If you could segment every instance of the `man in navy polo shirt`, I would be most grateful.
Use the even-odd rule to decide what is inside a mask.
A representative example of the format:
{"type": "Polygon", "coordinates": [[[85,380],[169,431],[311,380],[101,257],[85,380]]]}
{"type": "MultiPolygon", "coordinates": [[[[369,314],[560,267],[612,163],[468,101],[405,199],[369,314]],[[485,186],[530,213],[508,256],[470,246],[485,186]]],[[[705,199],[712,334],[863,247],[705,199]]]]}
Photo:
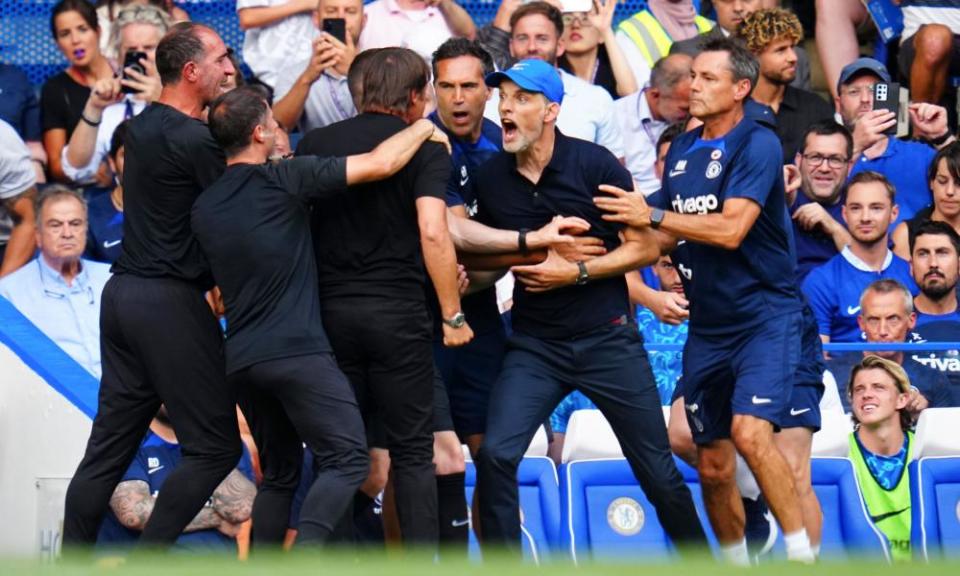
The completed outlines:
{"type": "Polygon", "coordinates": [[[486,163],[478,178],[478,220],[495,228],[536,229],[560,214],[580,217],[591,224],[590,234],[603,240],[609,253],[587,262],[570,263],[552,250],[542,264],[512,268],[518,280],[514,293],[513,331],[500,374],[491,392],[486,434],[477,458],[481,524],[484,544],[519,550],[520,528],[516,474],[519,462],[537,428],[571,390],[580,390],[605,413],[643,490],[657,510],[659,520],[676,545],[704,545],[705,537],[689,493],[671,457],[657,392],[639,331],[631,319],[624,272],[654,262],[661,253],[653,234],[605,221],[591,199],[601,183],[632,188],[631,175],[608,150],[591,143],[566,137],[555,128],[564,87],[556,69],[541,60],[523,60],[510,69],[487,76],[486,85],[499,88],[504,151],[486,163]]]}
{"type": "Polygon", "coordinates": [[[851,242],[842,216],[844,187],[849,170],[853,144],[851,135],[845,127],[831,120],[814,123],[807,129],[796,157],[795,163],[800,173],[800,189],[787,192],[787,201],[790,207],[797,252],[797,282],[801,284],[812,269],[826,262],[851,242]]]}
{"type": "Polygon", "coordinates": [[[911,277],[908,263],[890,251],[888,230],[891,222],[897,218],[898,210],[893,186],[883,175],[873,172],[863,172],[854,176],[847,185],[843,216],[851,237],[850,244],[823,265],[812,270],[803,282],[802,287],[816,316],[822,342],[861,342],[863,337],[857,321],[860,311],[860,295],[871,282],[884,278],[892,278],[902,282],[914,294],[918,291],[911,277]]]}
{"type": "Polygon", "coordinates": [[[741,45],[728,39],[710,40],[693,62],[690,113],[705,124],[679,137],[669,149],[662,191],[666,209],[648,207],[643,199],[606,186],[601,189],[614,197],[599,196],[595,204],[613,213],[604,218],[644,229],[658,229],[670,237],[686,239],[683,250],[673,254],[691,303],[689,333],[685,349],[682,386],[688,420],[699,452],[698,468],[710,519],[726,560],[743,566],[749,562],[744,532],[744,511],[735,482],[735,454],[741,453],[758,481],[769,506],[783,529],[788,559],[811,563],[814,558],[789,464],[774,442],[774,427],[780,426],[788,409],[800,357],[803,303],[794,279],[795,253],[783,183],[782,152],[776,133],[743,109],[760,72],[756,58],[741,45]]]}

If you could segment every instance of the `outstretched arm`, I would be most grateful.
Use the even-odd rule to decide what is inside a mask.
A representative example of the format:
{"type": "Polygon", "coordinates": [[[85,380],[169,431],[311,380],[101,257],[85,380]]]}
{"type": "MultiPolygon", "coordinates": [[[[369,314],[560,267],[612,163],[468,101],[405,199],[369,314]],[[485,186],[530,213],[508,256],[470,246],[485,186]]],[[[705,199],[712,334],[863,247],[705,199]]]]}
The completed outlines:
{"type": "Polygon", "coordinates": [[[444,144],[449,152],[450,146],[446,135],[427,119],[420,119],[410,126],[386,140],[369,153],[347,157],[347,184],[351,185],[379,180],[392,176],[404,167],[413,157],[423,143],[428,140],[444,144]]]}

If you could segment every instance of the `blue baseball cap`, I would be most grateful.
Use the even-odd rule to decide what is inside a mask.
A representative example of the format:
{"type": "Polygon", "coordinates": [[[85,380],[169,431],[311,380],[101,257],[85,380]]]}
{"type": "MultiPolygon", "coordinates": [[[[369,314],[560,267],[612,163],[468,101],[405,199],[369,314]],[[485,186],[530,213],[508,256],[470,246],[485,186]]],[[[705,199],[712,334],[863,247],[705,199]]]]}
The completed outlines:
{"type": "Polygon", "coordinates": [[[891,82],[891,77],[885,66],[880,62],[872,58],[862,57],[844,67],[841,72],[837,86],[838,93],[842,86],[850,82],[854,77],[864,73],[870,73],[880,78],[887,83],[891,82]]]}
{"type": "Polygon", "coordinates": [[[486,76],[485,81],[486,85],[492,88],[498,87],[503,80],[507,79],[517,84],[520,88],[532,92],[542,93],[550,102],[562,103],[564,92],[562,80],[556,68],[547,62],[537,59],[526,59],[518,62],[506,71],[495,72],[486,76]]]}

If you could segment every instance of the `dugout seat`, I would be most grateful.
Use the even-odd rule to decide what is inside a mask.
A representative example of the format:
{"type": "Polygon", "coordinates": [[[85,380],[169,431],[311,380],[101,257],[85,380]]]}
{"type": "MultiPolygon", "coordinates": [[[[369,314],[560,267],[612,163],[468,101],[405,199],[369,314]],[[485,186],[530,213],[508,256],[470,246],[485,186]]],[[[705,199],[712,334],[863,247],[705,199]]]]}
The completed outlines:
{"type": "Polygon", "coordinates": [[[840,409],[822,411],[821,418],[821,430],[813,435],[811,454],[815,457],[847,457],[849,450],[849,436],[853,429],[851,417],[840,409]]]}
{"type": "Polygon", "coordinates": [[[953,456],[960,457],[960,425],[960,406],[950,408],[930,408],[923,410],[917,423],[915,438],[916,444],[914,452],[918,458],[937,456],[953,456]]]}
{"type": "Polygon", "coordinates": [[[622,458],[623,454],[618,441],[609,423],[599,410],[578,410],[573,412],[567,426],[561,461],[565,463],[576,460],[622,458]]]}
{"type": "MultiPolygon", "coordinates": [[[[560,470],[561,524],[561,546],[576,563],[593,561],[660,561],[671,558],[675,552],[671,542],[657,518],[655,510],[639,486],[627,461],[623,458],[576,460],[562,465],[560,470]]],[[[675,459],[679,470],[690,489],[701,522],[705,529],[712,548],[716,550],[716,539],[708,523],[696,470],[675,459]]]]}
{"type": "MultiPolygon", "coordinates": [[[[538,564],[551,558],[559,542],[560,520],[561,514],[557,471],[552,459],[540,456],[527,456],[521,461],[517,476],[519,488],[522,541],[524,559],[538,564]]],[[[476,483],[476,469],[473,462],[467,462],[465,482],[468,508],[472,500],[476,483]]],[[[469,535],[470,558],[476,560],[481,557],[479,545],[472,529],[469,535]]]]}
{"type": "Polygon", "coordinates": [[[911,540],[914,559],[921,559],[925,561],[947,559],[955,561],[960,559],[960,457],[940,456],[922,458],[910,464],[911,484],[911,540]]]}

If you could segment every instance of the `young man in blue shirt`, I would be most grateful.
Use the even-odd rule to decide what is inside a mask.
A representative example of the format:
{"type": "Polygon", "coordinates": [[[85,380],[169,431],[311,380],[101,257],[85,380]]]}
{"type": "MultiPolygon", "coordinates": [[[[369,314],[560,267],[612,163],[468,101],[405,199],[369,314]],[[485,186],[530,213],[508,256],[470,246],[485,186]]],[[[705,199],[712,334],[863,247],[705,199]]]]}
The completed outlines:
{"type": "Polygon", "coordinates": [[[704,545],[705,537],[688,492],[670,454],[656,388],[638,330],[632,321],[624,273],[655,261],[661,252],[652,233],[604,221],[591,199],[601,183],[633,188],[630,175],[610,152],[594,144],[565,136],[555,127],[565,89],[556,69],[542,60],[522,60],[509,70],[486,77],[487,85],[499,89],[504,152],[490,160],[480,174],[477,218],[492,228],[535,229],[561,214],[580,217],[591,224],[590,234],[603,240],[609,253],[589,261],[569,262],[552,249],[542,264],[512,267],[518,281],[514,292],[513,331],[500,374],[491,392],[486,434],[477,457],[481,525],[484,544],[519,549],[520,529],[516,475],[518,464],[537,428],[571,390],[581,390],[603,411],[621,441],[623,451],[668,535],[679,545],[704,545]]]}
{"type": "Polygon", "coordinates": [[[744,512],[735,481],[735,455],[739,450],[756,477],[770,508],[784,530],[788,559],[811,563],[814,558],[789,464],[774,442],[773,434],[791,403],[792,388],[800,358],[803,304],[793,277],[796,259],[784,190],[781,148],[776,134],[745,113],[744,106],[756,81],[760,66],[752,55],[736,42],[720,39],[708,42],[693,63],[690,112],[705,124],[675,140],[668,154],[662,192],[666,209],[648,207],[642,198],[611,187],[601,188],[614,197],[597,197],[596,204],[611,213],[605,219],[644,229],[654,229],[687,241],[676,257],[691,304],[690,325],[682,384],[688,418],[699,453],[698,467],[711,523],[727,560],[742,565],[749,562],[744,532],[744,512]]]}
{"type": "Polygon", "coordinates": [[[827,342],[851,342],[864,341],[856,320],[860,311],[860,295],[871,282],[884,278],[894,278],[910,288],[912,294],[917,291],[910,274],[908,263],[895,255],[889,247],[888,230],[898,214],[894,187],[883,175],[873,172],[864,172],[855,176],[848,182],[843,213],[851,239],[850,244],[820,267],[813,269],[801,285],[816,316],[822,341],[827,342]]]}

